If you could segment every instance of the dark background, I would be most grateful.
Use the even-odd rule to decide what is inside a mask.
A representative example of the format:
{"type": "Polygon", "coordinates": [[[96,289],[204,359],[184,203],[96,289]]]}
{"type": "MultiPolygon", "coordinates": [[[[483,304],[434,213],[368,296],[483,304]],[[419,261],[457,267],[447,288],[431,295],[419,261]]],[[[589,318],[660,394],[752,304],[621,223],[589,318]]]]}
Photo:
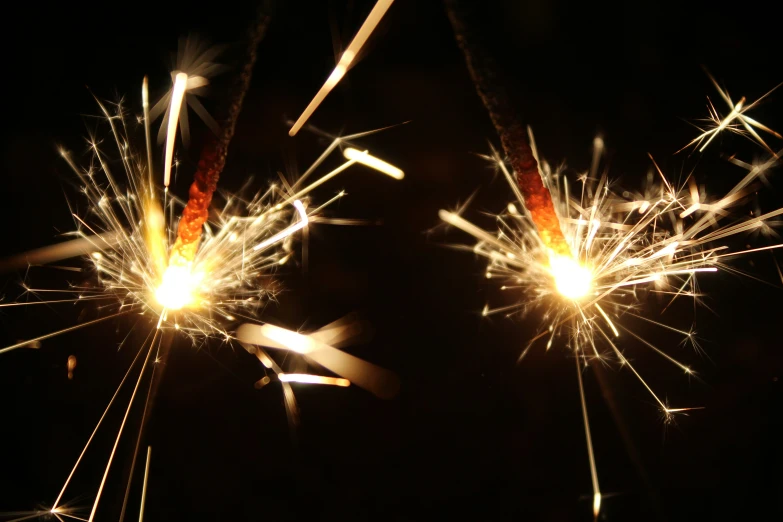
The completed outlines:
{"type": "MultiPolygon", "coordinates": [[[[374,337],[348,351],[398,372],[403,383],[399,398],[384,402],[356,388],[296,387],[303,422],[293,435],[289,432],[279,387],[252,388],[262,373],[255,358],[217,343],[195,350],[185,341],[175,342],[143,441],[154,448],[145,520],[422,520],[468,518],[478,520],[590,520],[591,488],[574,365],[563,349],[534,349],[521,365],[515,361],[539,320],[481,319],[482,305],[502,299],[483,277],[483,261],[442,248],[445,243],[468,241],[459,231],[424,233],[438,224],[437,210],[454,206],[481,189],[466,216],[490,226],[479,210],[498,211],[510,200],[510,191],[476,155],[499,141],[471,83],[441,3],[398,0],[372,38],[363,57],[310,120],[326,131],[351,133],[412,120],[361,143],[407,172],[403,183],[354,168],[317,192],[322,200],[344,187],[351,194],[333,209],[338,216],[383,220],[382,226],[311,228],[308,270],[288,269],[281,278],[288,290],[268,316],[290,326],[322,325],[355,310],[373,325],[374,337]]],[[[635,188],[650,167],[648,152],[674,177],[695,167],[714,193],[729,187],[743,172],[720,157],[725,153],[750,161],[762,151],[740,137],[724,136],[702,156],[672,155],[697,133],[684,121],[706,116],[705,95],[721,103],[700,67],[704,63],[738,97],[754,100],[782,80],[777,19],[761,3],[743,2],[728,6],[645,3],[619,8],[592,3],[532,1],[486,6],[472,22],[482,27],[545,158],[581,169],[589,166],[591,141],[597,132],[605,138],[613,174],[635,188]]],[[[606,520],[750,520],[783,515],[781,468],[781,284],[768,253],[734,263],[772,285],[724,273],[701,279],[711,311],[685,303],[662,314],[654,299],[644,313],[687,329],[694,318],[709,358],[678,346],[679,338],[637,323],[633,328],[699,370],[702,381],[689,380],[651,351],[629,343],[626,352],[658,392],[676,406],[705,406],[665,427],[650,396],[627,370],[587,371],[585,383],[606,520]]],[[[150,74],[154,96],[168,88],[169,55],[181,35],[193,30],[217,43],[238,41],[254,11],[252,4],[83,3],[47,5],[18,3],[3,32],[2,243],[2,256],[51,243],[72,224],[63,194],[78,202],[67,168],[56,154],[56,143],[81,153],[98,110],[85,85],[103,100],[123,95],[132,114],[141,111],[137,93],[143,74],[150,74]]],[[[131,349],[115,349],[134,322],[124,319],[45,341],[40,350],[18,350],[0,357],[0,512],[50,506],[129,362],[131,349]],[[79,357],[74,380],[68,381],[64,364],[71,353],[79,357]]],[[[313,161],[323,144],[307,133],[290,140],[282,118],[297,116],[335,65],[335,49],[347,44],[372,6],[372,2],[281,3],[264,42],[221,184],[234,189],[251,173],[261,185],[281,170],[293,173],[313,161]]],[[[0,346],[97,316],[93,309],[65,306],[0,311],[0,346]]],[[[110,416],[65,496],[88,511],[121,415],[110,416]]],[[[98,520],[118,519],[139,412],[132,415],[98,513],[98,520]]],[[[783,128],[782,91],[751,115],[777,129],[783,128]]],[[[189,177],[205,130],[193,116],[194,144],[185,154],[182,175],[189,177]]],[[[37,286],[61,284],[63,272],[38,267],[28,275],[37,286]]],[[[22,273],[0,275],[0,294],[14,300],[22,273]]],[[[779,178],[758,202],[766,211],[781,206],[779,178]]],[[[134,520],[144,459],[140,455],[128,516],[134,520]]],[[[217,78],[208,108],[225,92],[217,78]]],[[[132,333],[127,346],[138,346],[145,333],[132,333]]]]}

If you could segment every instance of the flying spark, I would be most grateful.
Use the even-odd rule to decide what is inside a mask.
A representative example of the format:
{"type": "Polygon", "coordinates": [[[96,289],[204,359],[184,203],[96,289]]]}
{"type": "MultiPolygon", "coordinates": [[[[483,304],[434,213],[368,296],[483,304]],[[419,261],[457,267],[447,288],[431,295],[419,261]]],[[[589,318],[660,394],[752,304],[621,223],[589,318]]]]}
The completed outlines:
{"type": "Polygon", "coordinates": [[[757,143],[776,159],[780,158],[779,153],[775,153],[759,134],[757,129],[767,133],[779,139],[783,139],[779,133],[745,114],[757,106],[783,84],[782,82],[752,103],[748,103],[744,95],[736,104],[732,99],[727,90],[722,88],[711,74],[705,70],[710,80],[728,107],[729,112],[724,118],[708,98],[708,108],[710,117],[706,121],[712,125],[706,129],[696,126],[702,133],[680,150],[683,150],[692,146],[703,152],[712,141],[722,132],[727,131],[746,136],[757,143]]]}
{"type": "Polygon", "coordinates": [[[394,0],[378,0],[368,16],[351,42],[342,54],[333,71],[289,131],[289,136],[295,136],[332,90],[340,81],[354,63],[364,45],[391,5],[394,0]]]}

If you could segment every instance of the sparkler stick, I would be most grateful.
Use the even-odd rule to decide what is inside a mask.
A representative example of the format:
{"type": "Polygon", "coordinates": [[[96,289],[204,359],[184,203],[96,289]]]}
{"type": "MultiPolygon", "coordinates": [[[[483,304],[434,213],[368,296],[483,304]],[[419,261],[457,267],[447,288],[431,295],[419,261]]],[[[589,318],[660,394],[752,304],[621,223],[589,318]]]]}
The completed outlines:
{"type": "Polygon", "coordinates": [[[376,157],[371,155],[366,151],[363,152],[353,148],[349,147],[342,152],[347,160],[354,160],[357,162],[386,174],[395,179],[400,180],[404,178],[404,172],[400,169],[376,157]]]}
{"type": "Polygon", "coordinates": [[[291,137],[295,136],[330,92],[339,82],[346,73],[381,19],[392,4],[393,0],[378,0],[372,10],[347,48],[343,53],[335,68],[319,91],[311,101],[289,131],[291,137]]]}
{"type": "Polygon", "coordinates": [[[460,0],[445,0],[447,10],[458,44],[464,55],[468,69],[477,91],[490,116],[516,176],[516,180],[523,198],[521,202],[528,211],[541,239],[545,246],[556,254],[571,257],[571,252],[563,234],[552,200],[549,189],[545,186],[534,155],[527,138],[525,127],[521,124],[502,84],[493,59],[481,48],[478,35],[473,32],[467,22],[471,16],[470,10],[460,0]]]}
{"type": "Polygon", "coordinates": [[[177,239],[172,249],[169,265],[184,266],[193,261],[201,238],[202,228],[208,217],[208,209],[225,163],[229,144],[233,136],[237,119],[240,113],[245,95],[250,84],[253,69],[256,59],[256,50],[259,43],[264,36],[271,18],[263,12],[259,10],[258,19],[251,29],[246,50],[246,61],[234,87],[234,91],[227,112],[220,126],[221,132],[220,136],[210,140],[203,150],[193,182],[190,187],[188,201],[179,223],[177,239]]]}

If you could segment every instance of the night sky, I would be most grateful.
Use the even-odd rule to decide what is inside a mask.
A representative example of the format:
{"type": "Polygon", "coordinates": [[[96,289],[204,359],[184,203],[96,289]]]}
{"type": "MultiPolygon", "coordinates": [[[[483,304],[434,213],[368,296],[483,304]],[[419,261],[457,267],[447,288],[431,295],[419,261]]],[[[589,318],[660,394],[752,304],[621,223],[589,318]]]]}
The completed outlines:
{"type": "MultiPolygon", "coordinates": [[[[307,265],[290,265],[279,274],[285,290],[264,317],[289,327],[318,327],[354,311],[372,326],[372,334],[346,351],[395,371],[403,383],[398,397],[384,402],[360,389],[296,386],[302,425],[290,432],[277,384],[258,390],[252,384],[264,374],[255,357],[217,342],[195,350],[185,338],[174,343],[142,442],[153,447],[145,521],[200,520],[591,520],[592,491],[574,365],[563,347],[535,348],[520,365],[516,358],[539,324],[535,313],[524,320],[480,317],[484,304],[505,299],[484,276],[484,260],[443,247],[471,240],[462,233],[438,228],[438,209],[452,209],[479,190],[465,216],[489,227],[493,221],[480,212],[499,212],[513,197],[505,182],[475,155],[500,142],[470,79],[440,2],[397,0],[355,65],[310,121],[330,133],[352,133],[410,121],[361,141],[369,150],[406,171],[402,183],[357,167],[315,192],[321,202],[344,188],[350,195],[330,210],[332,216],[381,222],[360,227],[312,226],[307,265]]],[[[500,65],[515,105],[533,127],[542,156],[578,169],[588,168],[594,135],[605,138],[612,175],[630,187],[639,188],[654,158],[669,176],[685,175],[693,169],[714,195],[732,186],[743,172],[724,159],[733,154],[747,161],[763,156],[761,149],[740,136],[722,136],[702,155],[673,154],[698,133],[688,122],[706,116],[706,96],[722,104],[701,67],[706,65],[735,98],[754,100],[782,81],[778,20],[762,3],[741,2],[728,7],[632,2],[619,9],[590,2],[538,1],[487,4],[473,20],[500,65]]],[[[672,405],[706,407],[665,426],[652,399],[630,372],[593,366],[584,376],[603,501],[602,520],[773,520],[783,516],[783,344],[780,339],[783,291],[770,253],[736,260],[734,266],[770,284],[724,272],[700,279],[709,310],[684,301],[660,313],[666,303],[650,299],[644,315],[687,329],[694,320],[707,356],[679,346],[679,338],[638,323],[631,326],[697,370],[702,380],[689,380],[663,359],[635,343],[625,353],[672,405]]],[[[149,73],[153,98],[169,88],[170,57],[180,36],[193,32],[214,43],[226,43],[227,72],[216,79],[205,105],[214,109],[237,66],[237,44],[253,15],[254,3],[216,2],[206,9],[144,2],[19,3],[2,33],[4,98],[0,258],[54,242],[73,225],[66,200],[83,209],[72,175],[56,153],[61,144],[88,161],[85,136],[98,127],[96,97],[113,101],[122,95],[131,114],[140,113],[140,79],[149,73]]],[[[0,512],[27,510],[52,503],[74,462],[148,329],[138,327],[121,350],[116,349],[136,320],[125,318],[44,341],[40,350],[20,350],[0,356],[0,512]],[[73,381],[67,378],[68,355],[79,358],[73,381]]],[[[289,139],[284,119],[297,117],[334,67],[336,53],[348,44],[374,2],[279,2],[258,60],[220,186],[236,190],[251,174],[262,187],[280,171],[294,175],[312,162],[327,143],[307,132],[289,139]]],[[[58,306],[0,310],[0,347],[99,316],[94,306],[58,306]]],[[[89,509],[121,416],[119,407],[107,420],[65,496],[89,509]]],[[[96,519],[118,520],[141,412],[133,411],[96,519]]],[[[174,190],[184,195],[207,130],[192,116],[193,143],[186,152],[174,190]]],[[[40,288],[80,280],[80,273],[33,267],[27,277],[40,288]]],[[[783,129],[783,90],[750,115],[774,128],[783,129]]],[[[772,210],[783,205],[779,168],[765,191],[745,207],[772,210]]],[[[24,272],[0,275],[0,294],[10,301],[19,296],[24,272]]],[[[144,460],[139,456],[126,520],[136,520],[144,460]]],[[[733,244],[768,245],[770,238],[741,238],[733,244]]],[[[76,258],[60,264],[83,266],[76,258]]]]}

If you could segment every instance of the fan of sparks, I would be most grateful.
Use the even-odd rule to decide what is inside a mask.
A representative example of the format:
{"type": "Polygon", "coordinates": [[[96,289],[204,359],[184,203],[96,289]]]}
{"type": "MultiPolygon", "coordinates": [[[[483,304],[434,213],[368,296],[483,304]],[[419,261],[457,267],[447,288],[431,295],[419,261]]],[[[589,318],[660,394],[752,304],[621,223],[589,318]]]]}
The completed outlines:
{"type": "MultiPolygon", "coordinates": [[[[473,236],[478,241],[469,250],[487,259],[486,278],[503,281],[501,289],[521,296],[514,304],[496,308],[485,306],[482,315],[502,314],[510,316],[539,309],[543,318],[542,329],[523,347],[520,360],[539,342],[548,351],[560,338],[575,357],[593,485],[593,510],[596,517],[600,511],[601,497],[589,427],[581,370],[591,361],[614,362],[630,370],[658,405],[666,422],[676,414],[699,408],[672,407],[645,380],[643,368],[637,368],[624,354],[623,343],[630,341],[647,347],[689,376],[695,371],[623,324],[624,317],[639,320],[682,335],[683,341],[699,349],[694,329],[684,330],[650,319],[640,312],[645,296],[653,293],[667,297],[670,302],[678,298],[701,299],[696,276],[721,270],[738,271],[727,264],[730,258],[783,247],[783,243],[732,251],[730,237],[751,233],[777,238],[774,228],[782,223],[783,208],[764,213],[739,213],[737,207],[748,200],[772,167],[776,166],[782,150],[752,165],[735,158],[729,160],[745,172],[736,185],[722,197],[711,198],[690,174],[681,184],[672,183],[653,161],[644,190],[632,193],[617,186],[602,169],[603,139],[595,138],[591,169],[569,180],[564,167],[555,169],[538,158],[531,131],[527,131],[544,184],[548,189],[570,253],[556,252],[546,245],[532,220],[519,187],[503,158],[494,150],[484,158],[493,163],[508,182],[517,199],[494,217],[496,228],[487,231],[462,217],[461,212],[440,211],[441,220],[473,236]]],[[[702,145],[726,128],[739,133],[749,122],[721,89],[731,111],[725,119],[711,108],[714,125],[692,143],[702,145]]],[[[747,135],[770,150],[754,131],[747,135]]],[[[749,118],[752,127],[767,129],[749,118]]]]}
{"type": "MultiPolygon", "coordinates": [[[[92,160],[88,168],[80,168],[67,150],[61,149],[60,153],[77,177],[81,192],[88,200],[87,212],[73,214],[77,229],[65,235],[75,239],[26,253],[3,262],[7,269],[22,262],[34,266],[87,253],[99,285],[72,285],[68,290],[56,291],[74,294],[73,298],[53,302],[112,301],[116,309],[111,316],[137,314],[153,316],[159,329],[172,328],[196,341],[212,337],[231,340],[230,327],[245,319],[255,320],[259,310],[276,297],[272,285],[263,283],[292,258],[295,234],[313,223],[330,223],[323,210],[347,194],[343,190],[316,206],[310,198],[311,191],[357,163],[397,179],[404,177],[402,171],[380,159],[349,145],[369,132],[336,138],[294,184],[284,179],[244,198],[252,179],[239,194],[222,193],[224,202],[219,210],[212,209],[196,257],[186,270],[169,263],[169,251],[176,238],[176,219],[185,202],[158,187],[150,174],[144,158],[132,149],[124,107],[119,103],[112,113],[104,102],[98,101],[118,154],[115,159],[98,146],[98,138],[90,138],[92,160]],[[346,161],[309,183],[304,183],[336,151],[341,151],[346,161]],[[114,172],[118,164],[124,178],[122,183],[114,172]]],[[[37,347],[39,342],[62,332],[53,332],[3,348],[0,354],[19,348],[37,347]]],[[[48,290],[33,288],[24,284],[25,294],[39,294],[48,290]]],[[[9,303],[1,306],[23,306],[31,303],[9,303]]]]}
{"type": "MultiPolygon", "coordinates": [[[[64,289],[43,289],[24,283],[25,302],[0,303],[0,307],[32,306],[38,304],[96,303],[102,314],[96,319],[0,348],[0,354],[23,348],[41,348],[41,341],[120,316],[145,316],[150,333],[107,407],[107,412],[135,367],[142,366],[88,519],[93,519],[127,419],[148,368],[155,367],[175,334],[187,337],[197,346],[213,338],[227,344],[237,342],[258,358],[282,386],[290,422],[296,422],[297,408],[290,382],[347,386],[353,383],[381,397],[393,396],[398,385],[395,374],[337,349],[357,334],[358,323],[343,319],[307,334],[260,322],[261,311],[276,298],[275,273],[294,256],[297,233],[314,223],[330,223],[323,210],[346,195],[342,190],[321,204],[314,204],[310,192],[358,163],[396,179],[404,177],[403,171],[357,147],[354,142],[370,132],[335,138],[311,166],[293,183],[284,178],[246,197],[252,179],[239,194],[222,193],[222,208],[211,209],[195,258],[187,265],[170,264],[170,250],[177,237],[176,219],[186,203],[158,185],[153,177],[152,154],[139,154],[132,148],[132,124],[122,104],[111,105],[98,101],[112,148],[99,147],[100,139],[94,135],[89,141],[91,156],[89,167],[81,168],[67,150],[59,151],[78,179],[78,188],[89,204],[84,212],[72,212],[76,225],[69,240],[0,262],[0,268],[40,265],[87,254],[91,268],[75,270],[93,275],[64,289]],[[334,377],[297,372],[285,373],[265,349],[270,348],[300,354],[339,375],[334,377]],[[335,168],[318,175],[336,151],[345,157],[335,168]],[[66,295],[56,299],[43,299],[52,294],[66,295]]],[[[78,511],[62,504],[63,494],[107,413],[103,414],[51,509],[24,513],[24,519],[36,516],[74,517],[78,511]]],[[[145,126],[148,148],[150,142],[147,83],[143,86],[144,116],[137,119],[145,126]]],[[[258,388],[271,382],[268,375],[256,383],[258,388]]],[[[301,359],[288,365],[303,368],[301,359]]],[[[352,220],[334,220],[341,224],[352,220]]]]}

